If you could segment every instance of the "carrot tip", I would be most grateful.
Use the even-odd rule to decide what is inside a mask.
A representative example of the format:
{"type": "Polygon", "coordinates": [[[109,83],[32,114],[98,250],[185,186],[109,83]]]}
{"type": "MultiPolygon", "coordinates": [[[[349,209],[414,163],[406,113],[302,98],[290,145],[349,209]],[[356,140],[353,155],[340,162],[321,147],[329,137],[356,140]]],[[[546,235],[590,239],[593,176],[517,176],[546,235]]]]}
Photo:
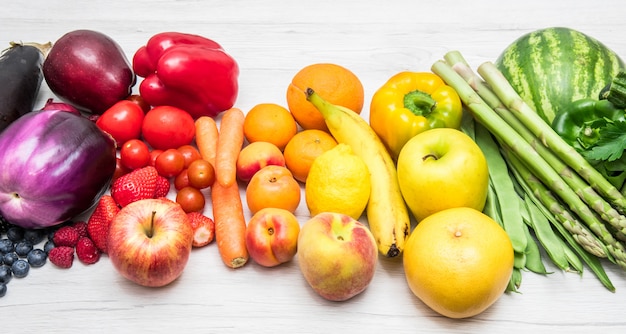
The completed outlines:
{"type": "Polygon", "coordinates": [[[248,259],[244,257],[239,257],[232,259],[230,262],[230,267],[234,269],[241,267],[246,264],[248,259]]]}

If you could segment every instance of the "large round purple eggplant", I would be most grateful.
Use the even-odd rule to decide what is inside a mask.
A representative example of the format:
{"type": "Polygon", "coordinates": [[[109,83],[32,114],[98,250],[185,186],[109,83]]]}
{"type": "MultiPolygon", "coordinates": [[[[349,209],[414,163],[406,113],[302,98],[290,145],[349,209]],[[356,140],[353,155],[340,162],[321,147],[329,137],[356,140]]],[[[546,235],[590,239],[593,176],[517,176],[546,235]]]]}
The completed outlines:
{"type": "Polygon", "coordinates": [[[30,112],[16,120],[0,134],[0,212],[9,222],[27,228],[40,228],[56,225],[73,218],[92,207],[109,186],[115,170],[116,160],[116,148],[113,139],[98,128],[93,122],[82,116],[59,110],[44,110],[30,112]]]}

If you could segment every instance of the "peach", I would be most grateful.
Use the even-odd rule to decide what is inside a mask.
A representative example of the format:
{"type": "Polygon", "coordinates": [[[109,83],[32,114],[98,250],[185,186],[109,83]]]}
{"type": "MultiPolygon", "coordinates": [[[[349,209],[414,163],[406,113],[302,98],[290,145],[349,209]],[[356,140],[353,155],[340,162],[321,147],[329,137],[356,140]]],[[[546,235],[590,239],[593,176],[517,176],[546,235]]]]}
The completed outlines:
{"type": "Polygon", "coordinates": [[[303,224],[299,233],[297,257],[302,274],[310,287],[325,299],[333,301],[345,301],[363,292],[373,279],[378,261],[378,254],[376,242],[368,227],[347,215],[338,213],[325,212],[316,215],[303,224]]]}
{"type": "Polygon", "coordinates": [[[239,154],[236,164],[236,172],[237,176],[241,181],[248,182],[257,171],[266,166],[271,165],[285,166],[285,159],[281,150],[275,145],[269,142],[258,141],[249,144],[243,148],[239,154]]]}
{"type": "Polygon", "coordinates": [[[254,214],[248,223],[245,235],[246,244],[250,257],[257,263],[266,267],[273,267],[283,263],[291,261],[297,252],[297,241],[300,229],[299,223],[294,214],[287,210],[276,208],[265,208],[254,214]]]}

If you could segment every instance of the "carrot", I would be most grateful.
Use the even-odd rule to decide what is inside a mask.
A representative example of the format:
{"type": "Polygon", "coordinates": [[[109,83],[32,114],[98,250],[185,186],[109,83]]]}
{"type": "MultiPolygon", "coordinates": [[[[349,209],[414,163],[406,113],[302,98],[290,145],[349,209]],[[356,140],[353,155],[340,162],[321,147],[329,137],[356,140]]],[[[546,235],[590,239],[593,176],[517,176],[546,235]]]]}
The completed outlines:
{"type": "Polygon", "coordinates": [[[246,247],[245,238],[246,223],[238,184],[235,182],[226,187],[217,182],[215,182],[211,190],[213,212],[213,216],[215,227],[215,237],[218,249],[223,262],[229,267],[234,269],[242,266],[247,262],[249,255],[246,247]]]}
{"type": "Polygon", "coordinates": [[[245,116],[241,110],[237,108],[232,108],[224,112],[221,120],[219,132],[220,132],[217,143],[215,162],[216,181],[227,188],[236,182],[236,162],[244,141],[243,125],[245,116]]]}
{"type": "Polygon", "coordinates": [[[203,160],[209,161],[215,167],[215,160],[218,138],[219,134],[217,125],[214,119],[208,116],[202,116],[195,120],[195,138],[198,149],[203,160]]]}

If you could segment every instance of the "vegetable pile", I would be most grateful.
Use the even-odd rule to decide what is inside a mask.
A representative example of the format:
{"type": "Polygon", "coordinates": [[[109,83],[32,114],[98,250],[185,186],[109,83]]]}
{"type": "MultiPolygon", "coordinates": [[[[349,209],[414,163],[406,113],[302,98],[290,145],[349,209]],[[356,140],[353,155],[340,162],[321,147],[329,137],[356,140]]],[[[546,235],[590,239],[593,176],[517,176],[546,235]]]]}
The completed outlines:
{"type": "Polygon", "coordinates": [[[501,223],[512,239],[517,258],[511,290],[521,285],[521,271],[524,267],[535,272],[546,273],[541,258],[528,230],[533,230],[553,262],[562,269],[582,271],[581,259],[586,263],[608,289],[614,289],[603,269],[599,258],[606,258],[626,270],[626,252],[623,241],[625,224],[626,198],[579,153],[562,138],[522,99],[493,63],[488,62],[478,66],[478,75],[474,73],[459,52],[450,52],[444,56],[445,61],[437,61],[431,69],[457,90],[463,102],[471,111],[475,122],[477,142],[487,141],[492,138],[481,132],[484,126],[493,136],[498,147],[492,146],[490,155],[492,159],[502,158],[506,163],[497,165],[490,162],[492,176],[489,214],[501,223]],[[513,177],[509,183],[506,177],[509,172],[513,177]],[[562,239],[554,237],[559,234],[562,239]]]}

